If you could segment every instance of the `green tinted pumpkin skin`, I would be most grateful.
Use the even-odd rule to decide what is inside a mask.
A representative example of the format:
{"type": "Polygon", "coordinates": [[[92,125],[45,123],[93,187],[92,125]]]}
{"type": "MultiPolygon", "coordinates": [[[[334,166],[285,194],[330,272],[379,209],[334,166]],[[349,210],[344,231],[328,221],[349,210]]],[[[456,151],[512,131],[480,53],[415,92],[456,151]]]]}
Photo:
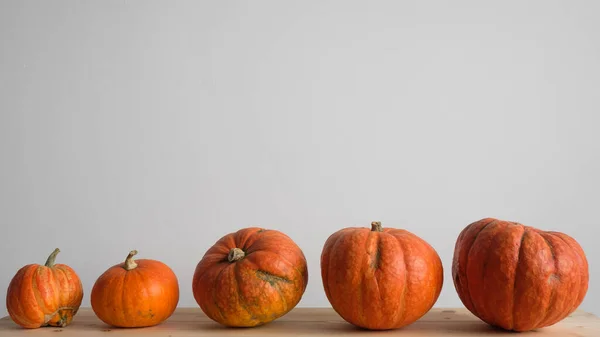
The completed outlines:
{"type": "Polygon", "coordinates": [[[224,236],[209,249],[197,266],[193,278],[193,291],[195,299],[205,314],[213,320],[226,326],[237,327],[253,327],[268,323],[284,315],[296,306],[305,291],[308,280],[308,271],[305,257],[302,251],[288,236],[281,232],[252,227],[243,229],[224,236]]]}

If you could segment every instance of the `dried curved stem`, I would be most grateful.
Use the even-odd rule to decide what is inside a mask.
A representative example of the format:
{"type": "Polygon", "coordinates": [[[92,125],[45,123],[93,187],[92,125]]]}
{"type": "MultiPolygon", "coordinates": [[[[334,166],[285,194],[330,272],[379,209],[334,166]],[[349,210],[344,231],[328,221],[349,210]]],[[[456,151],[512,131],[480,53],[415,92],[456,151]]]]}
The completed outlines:
{"type": "Polygon", "coordinates": [[[377,221],[375,221],[371,223],[371,231],[382,232],[383,230],[383,226],[382,228],[381,222],[377,221]]]}
{"type": "Polygon", "coordinates": [[[50,267],[54,266],[56,257],[59,252],[60,254],[60,252],[59,248],[56,248],[49,256],[46,261],[45,264],[46,267],[50,267]]]}
{"type": "Polygon", "coordinates": [[[123,268],[128,271],[134,269],[138,266],[136,262],[133,260],[133,256],[134,256],[138,253],[137,250],[134,250],[130,251],[124,263],[124,264],[123,268]]]}
{"type": "Polygon", "coordinates": [[[245,256],[245,252],[242,249],[238,248],[232,248],[229,253],[228,256],[228,260],[229,262],[233,262],[237,261],[241,259],[245,256]]]}

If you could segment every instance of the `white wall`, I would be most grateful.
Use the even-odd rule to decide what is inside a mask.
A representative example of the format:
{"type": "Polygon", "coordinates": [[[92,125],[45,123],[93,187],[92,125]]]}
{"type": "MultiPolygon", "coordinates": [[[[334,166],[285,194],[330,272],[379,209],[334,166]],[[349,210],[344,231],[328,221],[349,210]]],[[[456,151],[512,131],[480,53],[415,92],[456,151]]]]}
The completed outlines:
{"type": "Polygon", "coordinates": [[[163,260],[175,270],[181,283],[181,306],[196,306],[191,293],[191,279],[196,264],[211,244],[224,234],[246,226],[259,225],[287,232],[303,249],[309,262],[310,282],[301,306],[328,306],[320,281],[319,257],[323,243],[330,234],[345,226],[369,225],[372,220],[382,220],[384,225],[407,228],[430,242],[442,256],[447,278],[437,306],[461,306],[451,281],[450,270],[454,240],[465,225],[488,215],[570,234],[582,244],[590,260],[591,286],[582,308],[600,315],[598,226],[600,143],[598,132],[600,101],[600,2],[596,1],[444,1],[382,2],[316,1],[195,2],[119,1],[0,1],[0,257],[0,296],[4,298],[9,281],[19,267],[32,262],[42,263],[55,246],[63,250],[58,260],[76,268],[86,288],[85,307],[94,281],[106,268],[121,261],[130,249],[137,248],[141,257],[163,260]]]}

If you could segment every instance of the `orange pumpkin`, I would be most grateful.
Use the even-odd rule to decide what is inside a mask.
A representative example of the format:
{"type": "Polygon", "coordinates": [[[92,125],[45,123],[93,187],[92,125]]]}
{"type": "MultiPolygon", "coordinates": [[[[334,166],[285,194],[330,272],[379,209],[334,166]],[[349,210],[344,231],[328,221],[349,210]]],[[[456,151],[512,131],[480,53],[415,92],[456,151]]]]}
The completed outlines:
{"type": "Polygon", "coordinates": [[[130,252],[124,263],[114,265],[102,274],[94,284],[91,294],[91,303],[93,311],[104,322],[115,327],[144,327],[157,325],[169,318],[175,310],[179,300],[179,290],[178,281],[173,271],[165,264],[159,261],[146,259],[133,260],[133,256],[137,254],[135,250],[130,252]]]}
{"type": "Polygon", "coordinates": [[[587,291],[589,278],[588,265],[584,252],[580,246],[574,239],[563,233],[542,231],[535,228],[512,222],[486,218],[468,225],[460,234],[456,243],[453,260],[452,273],[455,286],[462,303],[475,315],[487,323],[507,330],[526,331],[552,325],[569,315],[581,304],[587,291]]]}
{"type": "Polygon", "coordinates": [[[321,270],[323,284],[327,298],[336,312],[344,319],[350,323],[363,328],[374,330],[382,330],[398,328],[414,322],[430,310],[440,294],[443,282],[443,267],[437,252],[426,242],[417,236],[405,230],[388,228],[383,229],[380,222],[372,222],[371,229],[353,227],[340,230],[330,236],[324,246],[321,257],[321,270]]]}
{"type": "Polygon", "coordinates": [[[38,328],[44,326],[52,326],[63,327],[71,323],[80,306],[83,296],[83,289],[80,279],[73,269],[63,264],[55,264],[55,258],[60,251],[57,247],[51,254],[44,265],[30,264],[23,267],[18,271],[9,284],[6,301],[7,310],[12,320],[17,324],[25,328],[38,328]]]}
{"type": "Polygon", "coordinates": [[[224,236],[209,249],[197,266],[193,279],[193,291],[195,299],[206,315],[215,321],[227,326],[250,327],[265,324],[282,316],[295,307],[302,297],[308,282],[308,274],[305,256],[299,247],[287,236],[279,231],[256,228],[247,228],[224,236]]]}

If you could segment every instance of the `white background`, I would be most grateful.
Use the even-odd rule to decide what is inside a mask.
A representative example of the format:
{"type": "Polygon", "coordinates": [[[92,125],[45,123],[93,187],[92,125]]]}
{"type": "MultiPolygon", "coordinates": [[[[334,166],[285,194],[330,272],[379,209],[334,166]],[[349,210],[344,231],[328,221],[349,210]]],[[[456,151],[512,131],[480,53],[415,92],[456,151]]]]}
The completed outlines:
{"type": "Polygon", "coordinates": [[[406,228],[428,241],[439,252],[444,264],[446,281],[437,307],[462,307],[449,276],[455,238],[464,226],[485,216],[517,221],[543,229],[564,231],[582,243],[590,262],[590,289],[582,308],[600,315],[598,220],[600,177],[600,21],[599,1],[415,1],[409,2],[293,1],[176,1],[1,1],[0,6],[0,292],[1,298],[16,270],[27,263],[43,263],[55,246],[62,249],[57,261],[71,265],[79,274],[85,287],[84,306],[89,306],[89,294],[94,281],[106,268],[123,260],[130,249],[139,249],[140,257],[158,259],[170,265],[179,277],[181,292],[180,306],[196,306],[190,289],[193,270],[205,251],[222,235],[250,225],[283,230],[303,248],[309,264],[310,282],[300,306],[329,306],[321,286],[319,259],[324,240],[333,232],[347,226],[367,226],[375,219],[387,226],[406,228]]]}

